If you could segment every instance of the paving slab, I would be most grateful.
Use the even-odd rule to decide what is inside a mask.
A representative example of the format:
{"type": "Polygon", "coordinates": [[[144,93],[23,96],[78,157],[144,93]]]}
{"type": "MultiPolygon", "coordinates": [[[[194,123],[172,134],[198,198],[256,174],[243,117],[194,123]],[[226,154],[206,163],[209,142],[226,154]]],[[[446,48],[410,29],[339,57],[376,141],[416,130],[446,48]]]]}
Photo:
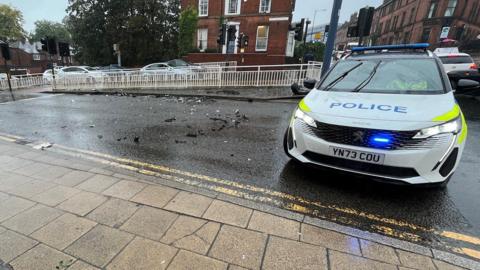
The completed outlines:
{"type": "Polygon", "coordinates": [[[198,269],[221,270],[226,270],[229,264],[208,257],[193,253],[188,251],[180,250],[178,254],[175,258],[171,264],[168,269],[171,270],[183,270],[198,269]]]}
{"type": "Polygon", "coordinates": [[[32,233],[36,230],[40,228],[58,217],[63,214],[63,211],[53,208],[46,206],[41,205],[37,205],[3,222],[1,225],[9,229],[28,235],[32,233]]]}
{"type": "MultiPolygon", "coordinates": [[[[119,270],[129,270],[133,269],[140,270],[167,269],[166,268],[177,252],[177,249],[164,244],[143,238],[137,237],[108,265],[106,269],[119,270]]],[[[191,266],[199,269],[196,266],[191,266]]]]}
{"type": "Polygon", "coordinates": [[[161,186],[153,185],[149,185],[140,192],[130,199],[131,201],[155,207],[162,208],[178,193],[178,190],[172,188],[161,186]]]}
{"type": "Polygon", "coordinates": [[[80,190],[73,188],[61,186],[60,185],[55,187],[44,192],[38,194],[32,197],[31,199],[38,202],[51,206],[55,206],[68,199],[76,194],[80,192],[80,190]]]}
{"type": "Polygon", "coordinates": [[[102,224],[117,228],[119,227],[137,211],[141,206],[135,203],[127,201],[114,198],[111,198],[106,202],[98,207],[87,215],[87,219],[88,218],[102,224]]]}
{"type": "Polygon", "coordinates": [[[129,200],[131,198],[147,186],[147,184],[126,180],[120,180],[122,181],[116,183],[102,193],[105,195],[120,198],[125,200],[129,200]]]}
{"type": "Polygon", "coordinates": [[[57,185],[56,184],[32,179],[32,181],[26,183],[9,190],[8,192],[17,196],[23,197],[25,198],[29,198],[53,188],[57,185]]]}
{"type": "Polygon", "coordinates": [[[402,266],[419,269],[426,270],[436,270],[436,268],[434,264],[433,263],[432,258],[425,256],[401,250],[397,250],[397,253],[399,257],[402,266]]]}
{"type": "Polygon", "coordinates": [[[81,261],[76,261],[72,266],[67,269],[70,270],[100,270],[100,269],[86,263],[81,261]]]}
{"type": "Polygon", "coordinates": [[[121,229],[150,239],[159,240],[170,227],[178,216],[179,215],[167,211],[146,206],[141,207],[135,214],[120,227],[121,229]]]}
{"type": "Polygon", "coordinates": [[[165,234],[161,241],[167,244],[175,246],[175,247],[191,251],[201,254],[205,254],[207,253],[217,234],[220,227],[220,224],[186,216],[180,216],[165,234]]]}
{"type": "Polygon", "coordinates": [[[0,222],[4,221],[9,218],[35,205],[35,203],[24,199],[13,196],[11,196],[6,200],[2,201],[0,209],[0,222]]]}
{"type": "Polygon", "coordinates": [[[19,186],[29,182],[33,180],[33,179],[27,176],[15,174],[11,173],[13,174],[7,174],[1,177],[0,180],[0,191],[8,192],[9,191],[19,186]]]}
{"type": "Polygon", "coordinates": [[[53,180],[55,183],[66,186],[73,187],[94,176],[94,174],[89,172],[75,170],[75,171],[68,172],[68,173],[60,177],[53,180]]]}
{"type": "Polygon", "coordinates": [[[48,170],[50,167],[50,165],[45,164],[37,162],[29,165],[25,167],[20,168],[15,170],[14,172],[23,175],[30,176],[35,175],[40,172],[43,171],[48,170]]]}
{"type": "Polygon", "coordinates": [[[58,178],[72,171],[73,170],[64,167],[49,165],[47,169],[46,170],[42,170],[32,175],[32,177],[38,179],[48,181],[53,181],[58,178]]]}
{"type": "Polygon", "coordinates": [[[301,233],[301,241],[313,244],[318,245],[332,249],[349,253],[357,255],[361,255],[360,249],[359,242],[357,238],[338,233],[333,231],[327,230],[317,227],[305,224],[302,224],[301,233]]]}
{"type": "Polygon", "coordinates": [[[327,259],[327,252],[325,248],[320,247],[296,241],[271,236],[268,243],[262,269],[270,269],[274,270],[279,269],[306,269],[327,269],[328,264],[327,259]]]}
{"type": "Polygon", "coordinates": [[[198,217],[201,217],[205,212],[214,199],[197,194],[189,192],[181,191],[165,206],[165,209],[176,212],[198,217]]]}
{"type": "Polygon", "coordinates": [[[434,264],[437,268],[439,270],[463,270],[465,269],[442,261],[437,260],[433,260],[434,264]]]}
{"type": "Polygon", "coordinates": [[[9,230],[6,231],[0,234],[0,260],[3,260],[5,262],[9,262],[18,256],[35,246],[38,242],[25,236],[9,230]]]}
{"type": "Polygon", "coordinates": [[[391,247],[366,240],[360,240],[360,243],[363,256],[372,259],[385,262],[392,264],[400,265],[400,262],[398,258],[397,254],[393,248],[391,247]]]}
{"type": "Polygon", "coordinates": [[[223,225],[208,255],[211,257],[237,265],[248,268],[255,269],[259,269],[261,265],[261,261],[266,245],[267,235],[262,233],[252,231],[227,225],[223,225]]]}
{"type": "Polygon", "coordinates": [[[250,217],[252,213],[252,210],[245,207],[240,206],[230,203],[217,200],[214,200],[203,216],[204,218],[227,224],[245,228],[247,225],[250,217]]]}
{"type": "Polygon", "coordinates": [[[56,269],[57,266],[74,264],[75,258],[56,250],[42,244],[40,244],[25,253],[11,262],[12,267],[16,270],[20,270],[45,269],[56,269]]]}
{"type": "Polygon", "coordinates": [[[360,270],[396,270],[397,266],[376,261],[345,253],[339,252],[333,250],[329,250],[329,255],[330,269],[341,270],[353,270],[351,269],[360,270]]]}
{"type": "Polygon", "coordinates": [[[0,192],[0,202],[1,202],[6,200],[11,196],[6,193],[0,192]]]}
{"type": "Polygon", "coordinates": [[[276,216],[262,212],[254,211],[250,220],[248,227],[248,229],[256,230],[270,234],[292,239],[294,240],[298,240],[300,236],[300,224],[299,222],[276,216]]]}
{"type": "Polygon", "coordinates": [[[57,208],[79,215],[84,216],[96,208],[107,200],[105,196],[85,191],[81,191],[75,195],[58,205],[57,208]]]}
{"type": "Polygon", "coordinates": [[[62,250],[69,246],[72,243],[86,233],[96,225],[96,223],[87,219],[78,217],[69,213],[65,213],[65,214],[43,227],[32,234],[31,237],[48,245],[57,249],[62,250]]]}
{"type": "Polygon", "coordinates": [[[65,252],[71,255],[79,258],[95,266],[102,268],[108,263],[133,239],[133,235],[116,229],[101,225],[98,225],[81,237],[66,249],[65,252]]]}
{"type": "Polygon", "coordinates": [[[110,176],[102,175],[97,174],[74,187],[84,190],[96,193],[100,193],[102,192],[117,182],[118,182],[118,179],[110,176]]]}

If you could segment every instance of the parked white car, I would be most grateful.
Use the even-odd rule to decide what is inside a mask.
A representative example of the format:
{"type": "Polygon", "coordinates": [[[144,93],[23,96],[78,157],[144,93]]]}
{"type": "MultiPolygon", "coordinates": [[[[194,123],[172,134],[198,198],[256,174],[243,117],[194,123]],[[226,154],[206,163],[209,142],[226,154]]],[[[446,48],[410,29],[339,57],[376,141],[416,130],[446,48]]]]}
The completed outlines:
{"type": "Polygon", "coordinates": [[[65,67],[58,70],[58,78],[67,78],[69,77],[74,78],[72,77],[79,78],[84,78],[92,80],[93,79],[99,79],[103,77],[104,75],[103,73],[96,69],[88,66],[68,66],[70,67],[65,67]]]}

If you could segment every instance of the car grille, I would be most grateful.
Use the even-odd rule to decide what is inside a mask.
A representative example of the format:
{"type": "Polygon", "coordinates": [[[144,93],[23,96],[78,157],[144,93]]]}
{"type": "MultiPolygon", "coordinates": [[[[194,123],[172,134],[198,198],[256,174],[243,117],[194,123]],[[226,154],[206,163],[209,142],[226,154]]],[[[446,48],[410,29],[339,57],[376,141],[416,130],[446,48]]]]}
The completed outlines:
{"type": "Polygon", "coordinates": [[[329,156],[307,151],[303,155],[308,159],[314,162],[337,167],[341,169],[346,169],[364,172],[379,175],[377,176],[400,178],[408,178],[415,177],[419,176],[418,172],[413,168],[398,167],[375,164],[368,163],[357,161],[350,160],[329,156]]]}
{"type": "Polygon", "coordinates": [[[329,142],[362,147],[375,148],[389,150],[412,150],[429,149],[433,148],[439,144],[447,143],[450,136],[440,135],[422,139],[412,139],[418,132],[417,130],[413,131],[399,131],[383,130],[359,128],[328,124],[319,122],[316,122],[317,128],[312,127],[301,121],[302,128],[305,133],[315,136],[329,142]],[[388,142],[378,143],[373,139],[378,137],[383,138],[388,138],[388,142]]]}

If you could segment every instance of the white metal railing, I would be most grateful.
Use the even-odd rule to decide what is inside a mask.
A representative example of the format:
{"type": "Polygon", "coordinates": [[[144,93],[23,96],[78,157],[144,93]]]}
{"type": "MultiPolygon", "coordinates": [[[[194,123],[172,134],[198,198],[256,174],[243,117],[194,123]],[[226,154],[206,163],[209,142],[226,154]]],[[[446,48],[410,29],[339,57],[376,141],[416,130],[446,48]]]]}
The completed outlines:
{"type": "MultiPolygon", "coordinates": [[[[28,88],[32,87],[48,85],[49,81],[43,78],[43,74],[31,74],[29,75],[16,75],[12,76],[10,81],[12,89],[17,90],[17,89],[28,88]]],[[[7,79],[2,77],[2,79],[0,79],[0,90],[8,90],[9,88],[7,79]]]]}
{"type": "Polygon", "coordinates": [[[222,67],[218,66],[205,66],[199,69],[184,69],[152,73],[137,70],[125,72],[106,72],[95,74],[71,76],[62,77],[56,80],[56,90],[67,91],[100,89],[195,89],[210,88],[233,87],[272,87],[289,86],[295,82],[299,83],[307,78],[319,78],[321,71],[321,63],[310,63],[299,65],[274,65],[252,66],[226,66],[222,67]]]}
{"type": "MultiPolygon", "coordinates": [[[[310,62],[306,64],[284,65],[238,66],[232,61],[232,65],[217,63],[202,65],[198,68],[157,71],[152,72],[135,69],[105,72],[97,72],[78,75],[56,76],[54,88],[61,91],[116,89],[192,89],[234,87],[276,87],[289,86],[295,82],[299,83],[308,78],[320,78],[322,62],[310,62]]],[[[51,79],[43,78],[42,74],[18,76],[12,80],[12,89],[18,89],[51,84],[51,79]]],[[[0,80],[0,90],[8,89],[7,80],[0,80]]]]}

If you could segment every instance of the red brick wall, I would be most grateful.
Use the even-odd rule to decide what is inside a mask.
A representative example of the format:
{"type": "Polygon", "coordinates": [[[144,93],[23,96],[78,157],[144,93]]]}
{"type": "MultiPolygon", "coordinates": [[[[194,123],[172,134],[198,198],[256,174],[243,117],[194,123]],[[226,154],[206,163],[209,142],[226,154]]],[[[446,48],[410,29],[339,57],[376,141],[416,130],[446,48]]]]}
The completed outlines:
{"type": "MultiPolygon", "coordinates": [[[[31,74],[39,73],[43,73],[46,69],[48,65],[49,61],[46,55],[42,54],[40,60],[38,61],[33,60],[33,56],[30,54],[20,49],[14,48],[10,48],[11,60],[7,63],[11,69],[25,69],[31,74]]],[[[0,57],[0,72],[4,72],[4,61],[3,57],[0,57]]],[[[61,61],[55,61],[60,65],[61,65],[61,61]]]]}
{"type": "Polygon", "coordinates": [[[205,53],[193,53],[186,55],[185,59],[191,62],[195,63],[210,62],[233,61],[237,61],[237,65],[272,65],[285,64],[286,58],[281,55],[277,55],[257,54],[259,53],[251,54],[231,54],[205,53]],[[243,62],[241,61],[243,57],[243,62]]]}

